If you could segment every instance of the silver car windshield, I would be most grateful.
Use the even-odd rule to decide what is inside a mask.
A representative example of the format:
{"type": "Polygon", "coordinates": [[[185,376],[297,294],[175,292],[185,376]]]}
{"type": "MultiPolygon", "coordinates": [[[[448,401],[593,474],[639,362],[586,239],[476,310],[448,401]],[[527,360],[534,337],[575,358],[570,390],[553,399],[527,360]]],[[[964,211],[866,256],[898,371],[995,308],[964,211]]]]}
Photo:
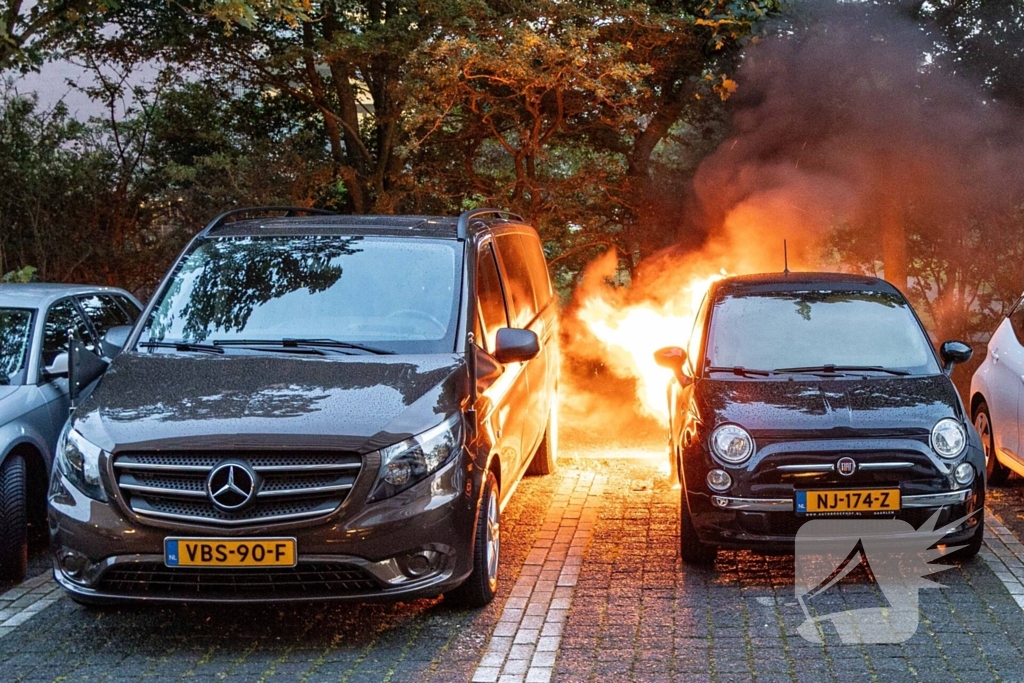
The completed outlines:
{"type": "Polygon", "coordinates": [[[795,291],[789,292],[755,293],[723,296],[714,306],[707,352],[707,366],[756,369],[772,372],[780,369],[809,368],[831,366],[855,368],[882,368],[915,375],[934,374],[940,372],[927,336],[904,298],[889,292],[865,291],[795,291]]]}
{"type": "Polygon", "coordinates": [[[155,352],[165,352],[167,344],[213,344],[225,349],[271,350],[273,342],[301,340],[338,343],[341,352],[359,353],[355,348],[343,349],[342,344],[356,345],[385,353],[450,353],[455,349],[458,291],[461,286],[461,244],[454,240],[341,235],[224,237],[200,240],[179,263],[169,285],[162,291],[140,337],[140,347],[155,352]]]}
{"type": "Polygon", "coordinates": [[[31,344],[32,321],[34,312],[30,309],[0,308],[0,385],[20,385],[26,383],[26,373],[29,349],[31,344]]]}

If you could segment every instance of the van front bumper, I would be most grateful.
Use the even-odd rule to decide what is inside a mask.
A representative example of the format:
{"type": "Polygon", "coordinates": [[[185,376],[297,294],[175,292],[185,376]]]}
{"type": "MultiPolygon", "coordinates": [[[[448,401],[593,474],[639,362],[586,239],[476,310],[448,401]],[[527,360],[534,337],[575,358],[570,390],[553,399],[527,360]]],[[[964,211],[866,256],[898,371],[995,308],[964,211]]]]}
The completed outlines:
{"type": "Polygon", "coordinates": [[[461,584],[471,571],[476,508],[474,487],[464,486],[465,476],[458,459],[416,485],[392,498],[343,510],[327,519],[284,525],[253,526],[237,529],[154,526],[129,519],[114,502],[99,502],[86,496],[55,470],[49,497],[49,524],[55,579],[76,601],[89,603],[170,601],[228,603],[320,601],[393,601],[436,596],[461,584]],[[297,566],[272,568],[171,567],[164,564],[164,538],[177,536],[223,538],[295,537],[297,566]]]}

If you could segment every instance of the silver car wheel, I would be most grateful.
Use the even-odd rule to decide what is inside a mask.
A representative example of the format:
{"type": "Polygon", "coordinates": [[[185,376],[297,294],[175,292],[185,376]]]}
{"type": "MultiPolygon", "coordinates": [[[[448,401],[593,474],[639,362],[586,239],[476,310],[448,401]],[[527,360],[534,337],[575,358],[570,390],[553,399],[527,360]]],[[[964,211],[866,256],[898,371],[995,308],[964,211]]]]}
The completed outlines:
{"type": "Polygon", "coordinates": [[[988,467],[992,456],[991,447],[992,440],[991,431],[991,427],[988,416],[985,412],[979,412],[975,418],[975,426],[981,438],[985,457],[986,467],[988,467]]]}

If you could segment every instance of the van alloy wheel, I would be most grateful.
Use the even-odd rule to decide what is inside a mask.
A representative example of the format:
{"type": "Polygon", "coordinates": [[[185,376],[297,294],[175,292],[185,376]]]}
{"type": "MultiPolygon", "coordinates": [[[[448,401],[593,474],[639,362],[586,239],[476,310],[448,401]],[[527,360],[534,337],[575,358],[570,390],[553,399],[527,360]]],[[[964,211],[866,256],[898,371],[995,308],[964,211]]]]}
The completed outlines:
{"type": "Polygon", "coordinates": [[[497,498],[492,488],[487,505],[486,534],[487,569],[488,580],[492,591],[496,591],[500,551],[500,512],[498,507],[497,498]]]}
{"type": "Polygon", "coordinates": [[[497,589],[500,558],[500,522],[499,491],[496,478],[493,472],[488,471],[485,476],[475,530],[472,559],[472,572],[462,584],[445,594],[446,602],[458,607],[481,608],[492,602],[497,589]]]}

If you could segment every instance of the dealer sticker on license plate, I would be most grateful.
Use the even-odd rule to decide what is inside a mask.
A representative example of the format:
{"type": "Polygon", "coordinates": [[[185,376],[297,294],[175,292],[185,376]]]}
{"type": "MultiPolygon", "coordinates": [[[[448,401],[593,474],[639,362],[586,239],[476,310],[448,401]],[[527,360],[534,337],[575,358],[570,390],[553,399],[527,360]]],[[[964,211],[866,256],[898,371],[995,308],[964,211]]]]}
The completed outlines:
{"type": "Polygon", "coordinates": [[[882,513],[899,511],[901,504],[899,489],[850,489],[848,490],[810,490],[796,491],[795,510],[797,514],[823,515],[832,514],[882,513]]]}
{"type": "Polygon", "coordinates": [[[228,567],[291,567],[296,565],[296,539],[290,538],[165,538],[165,564],[170,567],[187,566],[228,567]]]}

